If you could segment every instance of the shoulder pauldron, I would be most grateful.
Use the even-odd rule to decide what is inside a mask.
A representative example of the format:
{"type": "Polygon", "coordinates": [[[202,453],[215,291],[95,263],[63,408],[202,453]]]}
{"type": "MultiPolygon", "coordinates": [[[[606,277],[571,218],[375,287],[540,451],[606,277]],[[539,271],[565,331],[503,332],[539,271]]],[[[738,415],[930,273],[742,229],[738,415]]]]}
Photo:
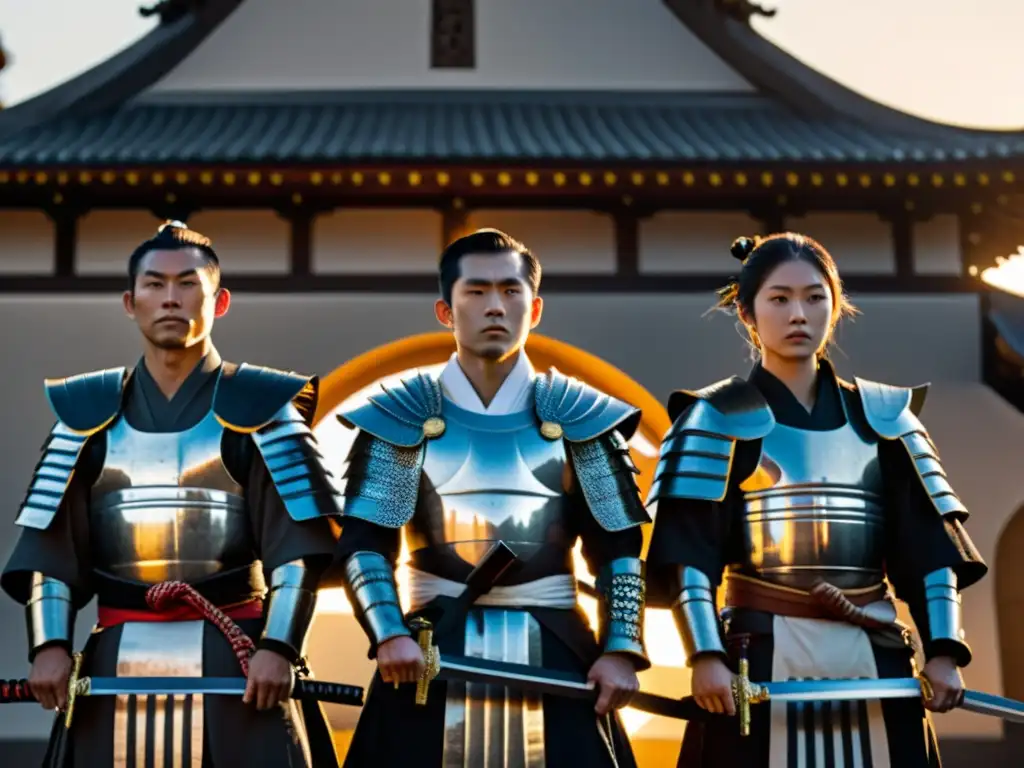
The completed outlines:
{"type": "Polygon", "coordinates": [[[733,377],[696,392],[680,391],[673,394],[669,401],[669,412],[674,421],[663,440],[652,486],[647,500],[648,506],[663,498],[679,498],[721,501],[726,497],[736,442],[764,438],[776,424],[769,406],[756,388],[744,379],[733,377]]]}
{"type": "Polygon", "coordinates": [[[105,428],[119,415],[122,406],[126,369],[122,367],[81,374],[63,379],[48,379],[45,383],[45,392],[57,420],[42,448],[42,455],[35,468],[30,486],[20,506],[16,521],[18,525],[44,530],[51,524],[61,504],[86,442],[88,438],[105,428]]]}
{"type": "Polygon", "coordinates": [[[214,411],[219,421],[229,430],[250,435],[266,466],[271,479],[290,517],[298,522],[328,515],[337,515],[339,510],[330,471],[325,467],[315,437],[310,427],[315,411],[318,387],[318,378],[257,366],[243,364],[230,375],[221,375],[214,403],[214,411]]]}
{"type": "Polygon", "coordinates": [[[542,425],[542,434],[564,437],[577,479],[589,509],[601,526],[607,531],[620,531],[650,522],[641,500],[636,482],[638,471],[631,458],[627,440],[635,433],[640,421],[641,411],[553,368],[547,374],[536,376],[534,396],[536,414],[542,425]]]}
{"type": "Polygon", "coordinates": [[[907,450],[917,475],[937,511],[942,515],[957,515],[961,520],[967,517],[968,511],[951,486],[941,463],[937,448],[919,418],[927,393],[928,384],[912,388],[901,387],[855,378],[856,387],[863,405],[866,420],[873,431],[881,438],[887,440],[899,440],[907,450]]]}
{"type": "Polygon", "coordinates": [[[360,430],[349,456],[343,503],[343,515],[363,519],[385,527],[399,528],[410,520],[415,511],[427,439],[443,435],[442,396],[439,380],[422,373],[417,374],[392,388],[383,388],[364,405],[337,417],[344,425],[360,430]]]}

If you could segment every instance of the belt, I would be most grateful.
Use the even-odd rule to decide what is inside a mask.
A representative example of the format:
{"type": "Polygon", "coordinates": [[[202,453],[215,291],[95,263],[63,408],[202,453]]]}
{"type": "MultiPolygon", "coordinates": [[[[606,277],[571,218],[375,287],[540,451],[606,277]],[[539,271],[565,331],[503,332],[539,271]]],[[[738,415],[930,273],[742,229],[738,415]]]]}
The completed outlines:
{"type": "MultiPolygon", "coordinates": [[[[124,609],[102,605],[98,606],[98,627],[107,628],[130,622],[171,622],[192,621],[207,618],[202,612],[188,604],[177,604],[160,611],[124,609]]],[[[263,599],[256,599],[233,605],[217,607],[229,618],[235,620],[260,619],[263,613],[263,599]]]]}
{"type": "Polygon", "coordinates": [[[727,608],[747,609],[782,616],[811,619],[839,620],[867,628],[891,627],[896,619],[896,611],[887,586],[884,582],[867,588],[852,590],[842,590],[822,580],[809,591],[774,584],[740,574],[727,574],[725,604],[727,608]]]}

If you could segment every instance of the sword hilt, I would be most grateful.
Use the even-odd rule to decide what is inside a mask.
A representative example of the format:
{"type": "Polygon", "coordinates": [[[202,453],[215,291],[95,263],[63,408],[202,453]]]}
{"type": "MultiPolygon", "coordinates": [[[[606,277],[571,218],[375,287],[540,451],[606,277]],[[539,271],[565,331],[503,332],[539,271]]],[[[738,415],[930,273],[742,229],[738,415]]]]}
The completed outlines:
{"type": "Polygon", "coordinates": [[[363,705],[364,691],[361,687],[310,679],[297,679],[291,696],[298,700],[309,699],[317,701],[358,707],[363,705]]]}
{"type": "Polygon", "coordinates": [[[433,645],[433,624],[428,620],[418,616],[410,621],[410,629],[416,633],[418,643],[424,658],[424,670],[417,682],[416,696],[415,700],[417,705],[422,706],[427,705],[429,686],[440,670],[440,659],[437,647],[433,645]]]}
{"type": "Polygon", "coordinates": [[[749,662],[747,656],[747,649],[749,642],[749,636],[742,636],[740,642],[739,674],[733,679],[733,693],[734,699],[740,719],[740,732],[742,737],[749,737],[751,724],[751,704],[757,704],[768,700],[769,694],[767,687],[752,683],[749,679],[749,662]]]}
{"type": "Polygon", "coordinates": [[[87,696],[88,678],[80,681],[80,676],[83,659],[82,653],[78,652],[73,654],[72,661],[72,668],[69,676],[67,696],[67,706],[65,714],[65,728],[70,729],[72,722],[74,711],[75,702],[79,692],[87,696]],[[80,683],[85,683],[84,690],[80,683]]]}

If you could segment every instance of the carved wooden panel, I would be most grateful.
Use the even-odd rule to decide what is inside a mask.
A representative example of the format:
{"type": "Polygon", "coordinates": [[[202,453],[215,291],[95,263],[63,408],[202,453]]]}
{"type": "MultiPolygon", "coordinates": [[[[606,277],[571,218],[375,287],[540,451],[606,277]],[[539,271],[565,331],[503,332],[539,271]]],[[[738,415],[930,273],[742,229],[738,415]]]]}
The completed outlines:
{"type": "Polygon", "coordinates": [[[433,0],[432,13],[431,66],[435,68],[475,68],[475,33],[474,4],[473,0],[433,0]]]}

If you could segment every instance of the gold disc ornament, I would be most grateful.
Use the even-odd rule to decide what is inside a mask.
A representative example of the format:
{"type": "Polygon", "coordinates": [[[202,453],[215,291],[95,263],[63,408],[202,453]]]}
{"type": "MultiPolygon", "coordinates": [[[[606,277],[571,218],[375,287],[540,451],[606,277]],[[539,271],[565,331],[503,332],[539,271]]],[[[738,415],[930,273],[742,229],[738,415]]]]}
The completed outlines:
{"type": "Polygon", "coordinates": [[[558,424],[553,422],[545,421],[540,425],[540,432],[542,436],[550,440],[556,440],[561,438],[564,435],[562,427],[558,424]]]}
{"type": "Polygon", "coordinates": [[[439,417],[429,417],[423,424],[423,432],[426,438],[434,438],[439,436],[444,433],[446,426],[444,420],[439,417]]]}

